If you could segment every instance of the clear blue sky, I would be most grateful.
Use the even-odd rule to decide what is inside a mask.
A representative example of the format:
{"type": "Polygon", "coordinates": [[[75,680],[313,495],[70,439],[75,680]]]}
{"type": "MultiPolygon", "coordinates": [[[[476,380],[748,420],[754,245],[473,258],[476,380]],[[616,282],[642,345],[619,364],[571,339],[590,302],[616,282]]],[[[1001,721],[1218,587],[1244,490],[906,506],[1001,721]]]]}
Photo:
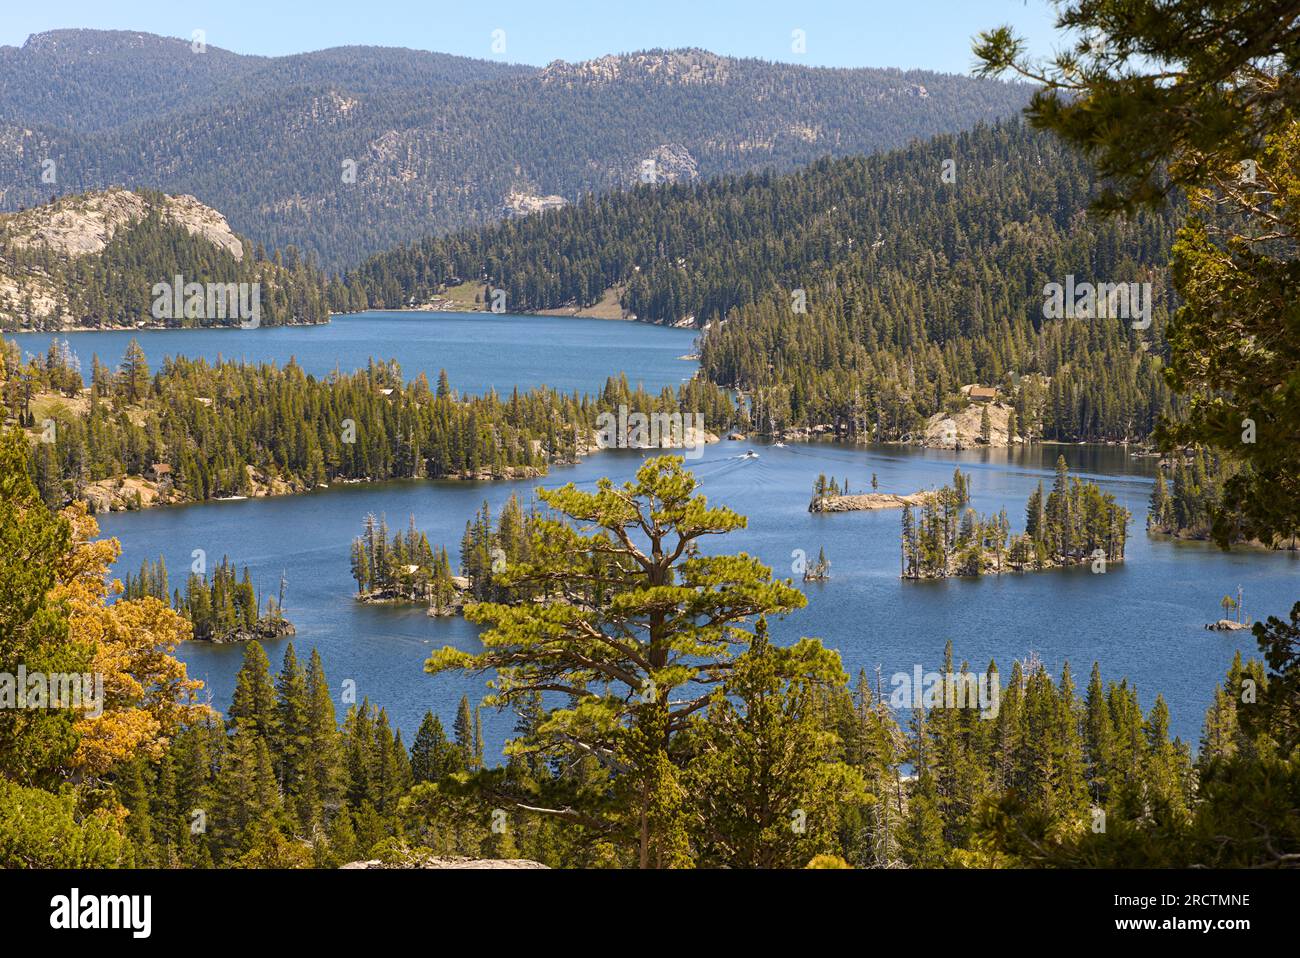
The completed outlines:
{"type": "Polygon", "coordinates": [[[540,65],[558,58],[572,61],[646,48],[696,46],[724,54],[832,66],[912,67],[966,73],[971,67],[970,41],[977,31],[1008,22],[1029,38],[1035,54],[1049,54],[1058,43],[1052,29],[1052,7],[1046,0],[747,0],[463,0],[201,0],[179,3],[174,0],[59,0],[55,2],[1,0],[0,45],[21,45],[29,34],[69,27],[134,30],[188,38],[196,28],[206,30],[207,43],[242,53],[278,55],[352,44],[398,46],[540,65]],[[792,30],[805,31],[806,53],[792,52],[792,30]],[[505,54],[492,52],[492,33],[505,30],[505,54]]]}

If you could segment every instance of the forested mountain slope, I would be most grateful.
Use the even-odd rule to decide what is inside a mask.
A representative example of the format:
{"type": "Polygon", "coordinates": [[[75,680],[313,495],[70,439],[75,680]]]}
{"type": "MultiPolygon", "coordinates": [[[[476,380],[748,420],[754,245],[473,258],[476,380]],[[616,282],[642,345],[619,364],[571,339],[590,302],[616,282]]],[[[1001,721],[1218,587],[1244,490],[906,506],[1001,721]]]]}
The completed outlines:
{"type": "Polygon", "coordinates": [[[1176,218],[1170,213],[1144,215],[1128,222],[1092,220],[1083,211],[1096,186],[1086,162],[1057,143],[1012,121],[918,144],[884,155],[822,161],[790,175],[745,175],[703,184],[640,187],[505,224],[400,248],[371,259],[351,277],[345,303],[393,306],[424,299],[448,282],[471,279],[506,291],[508,309],[535,309],[595,302],[607,288],[619,289],[624,308],[643,321],[707,323],[729,317],[705,336],[701,359],[710,379],[755,393],[757,425],[768,430],[829,423],[841,432],[887,439],[912,435],[935,413],[962,405],[959,386],[978,383],[1004,387],[1002,397],[1015,402],[1022,434],[1039,438],[1088,439],[1145,438],[1172,402],[1160,372],[1170,298],[1165,270],[1176,218]],[[1150,283],[1151,324],[1141,329],[1128,319],[1047,319],[1044,312],[1045,286],[1077,282],[1150,283]]]}
{"type": "Polygon", "coordinates": [[[0,50],[0,210],[45,201],[52,192],[75,192],[117,184],[190,193],[227,214],[235,228],[272,248],[295,246],[329,268],[348,266],[395,244],[495,220],[518,206],[511,197],[558,196],[571,203],[587,194],[638,183],[651,159],[659,182],[688,181],[750,170],[789,170],[823,157],[870,152],[1012,114],[1027,101],[1028,87],[923,71],[815,68],[722,57],[701,50],[651,51],[541,69],[403,50],[347,48],[281,58],[244,57],[211,46],[196,54],[188,42],[135,33],[60,31],[33,37],[22,47],[0,50]],[[41,180],[50,159],[55,161],[57,184],[41,180]]]}
{"type": "Polygon", "coordinates": [[[116,189],[70,196],[14,214],[0,214],[0,330],[13,331],[75,327],[102,328],[147,326],[260,325],[326,322],[328,315],[323,276],[292,253],[269,257],[262,247],[233,232],[223,216],[190,196],[116,189]]]}
{"type": "Polygon", "coordinates": [[[283,57],[246,56],[215,46],[204,36],[200,52],[195,39],[181,39],[140,32],[68,29],[32,35],[22,47],[0,46],[0,102],[5,122],[41,126],[83,134],[134,128],[161,116],[230,105],[252,94],[282,86],[331,84],[345,78],[353,92],[394,93],[419,87],[430,89],[533,73],[533,68],[424,51],[373,47],[343,47],[283,57]]]}

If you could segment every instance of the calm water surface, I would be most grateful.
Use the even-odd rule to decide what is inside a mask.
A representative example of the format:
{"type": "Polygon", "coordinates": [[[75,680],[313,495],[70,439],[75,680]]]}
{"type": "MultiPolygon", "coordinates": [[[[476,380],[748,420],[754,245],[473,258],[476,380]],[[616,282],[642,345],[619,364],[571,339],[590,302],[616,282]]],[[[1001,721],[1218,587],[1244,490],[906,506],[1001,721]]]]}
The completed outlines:
{"type": "MultiPolygon", "coordinates": [[[[626,371],[633,386],[640,382],[656,393],[666,386],[675,388],[694,374],[695,364],[678,358],[694,351],[695,332],[646,324],[578,318],[447,312],[370,312],[334,317],[328,325],[249,329],[153,330],[60,333],[81,360],[84,378],[89,378],[94,354],[107,366],[118,366],[132,337],[138,338],[154,370],[168,356],[284,363],[293,358],[307,373],[322,377],[337,368],[346,373],[366,366],[369,359],[398,359],[408,379],[424,372],[433,385],[440,369],[446,369],[452,386],[463,393],[482,394],[493,388],[502,393],[543,384],[564,392],[596,392],[610,374],[626,371]]],[[[10,336],[28,353],[44,354],[55,334],[31,333],[10,336]]]]}
{"type": "MultiPolygon", "coordinates": [[[[982,668],[992,658],[1006,671],[1012,660],[1036,654],[1055,672],[1068,660],[1081,687],[1095,659],[1106,678],[1135,680],[1147,709],[1160,691],[1169,703],[1175,733],[1196,743],[1204,709],[1236,649],[1255,650],[1250,634],[1206,632],[1204,624],[1219,617],[1218,599],[1242,585],[1249,613],[1282,615],[1300,596],[1300,562],[1290,555],[1240,551],[1225,554],[1206,545],[1149,539],[1141,529],[1153,466],[1115,447],[1038,447],[1027,452],[981,451],[953,453],[813,444],[757,447],[759,459],[740,458],[749,445],[727,441],[710,447],[692,466],[711,500],[729,505],[749,517],[749,527],[717,542],[756,555],[782,575],[791,575],[792,551],[824,548],[833,565],[831,581],[807,586],[809,605],[772,626],[780,638],[816,635],[841,653],[846,669],[892,672],[940,668],[944,643],[953,640],[957,657],[982,668]],[[883,490],[908,492],[947,482],[956,462],[973,475],[972,504],[983,513],[1006,508],[1016,530],[1023,526],[1023,504],[1039,479],[1050,480],[1057,452],[1064,452],[1073,472],[1097,481],[1135,514],[1127,561],[1095,576],[1085,569],[926,583],[899,581],[898,511],[813,515],[805,510],[813,481],[820,471],[848,479],[855,489],[866,489],[874,471],[883,490]]],[[[366,513],[385,514],[391,526],[404,526],[408,516],[455,555],[466,520],[485,499],[496,509],[514,491],[528,498],[538,483],[406,482],[334,488],[298,497],[215,503],[103,517],[103,530],[124,543],[123,569],[163,554],[176,580],[188,569],[192,549],[203,548],[213,562],[225,553],[250,566],[258,586],[271,593],[283,572],[288,578],[287,611],[298,628],[297,650],[319,647],[333,685],[352,678],[360,695],[384,705],[408,742],[426,708],[450,722],[462,693],[476,700],[484,692],[482,679],[424,675],[421,665],[432,649],[448,644],[476,651],[477,629],[459,618],[430,619],[420,610],[363,606],[353,601],[347,550],[366,513]]],[[[181,651],[193,674],[207,681],[218,708],[228,704],[241,649],[190,643],[181,651]]],[[[642,460],[637,452],[606,452],[552,473],[546,484],[592,485],[599,475],[628,479],[642,460]]],[[[484,712],[485,736],[494,755],[511,731],[512,715],[484,712]]],[[[277,665],[285,643],[267,648],[277,665]]]]}
{"type": "MultiPolygon", "coordinates": [[[[1235,649],[1255,651],[1250,633],[1209,633],[1202,626],[1220,616],[1219,599],[1242,586],[1252,616],[1284,615],[1300,596],[1300,562],[1292,555],[1245,550],[1223,553],[1205,544],[1149,539],[1143,530],[1154,465],[1118,447],[1069,446],[952,452],[813,444],[756,447],[759,459],[742,458],[750,443],[724,442],[707,448],[702,459],[690,463],[709,497],[749,516],[749,527],[709,546],[753,553],[787,577],[795,549],[812,556],[824,547],[833,567],[830,582],[805,585],[809,606],[772,625],[777,637],[817,636],[841,653],[849,674],[939,669],[945,641],[953,640],[957,658],[980,668],[1037,654],[1055,673],[1068,661],[1081,688],[1095,659],[1107,679],[1135,681],[1147,709],[1160,691],[1169,702],[1175,734],[1196,742],[1204,710],[1235,649]],[[973,506],[987,514],[1005,507],[1016,531],[1023,527],[1024,503],[1040,478],[1050,482],[1056,456],[1062,452],[1075,473],[1097,481],[1135,514],[1126,561],[1097,576],[1084,569],[920,583],[899,580],[898,511],[812,515],[806,508],[813,481],[823,471],[866,491],[875,472],[884,491],[909,492],[946,483],[956,463],[972,474],[973,506]]],[[[386,515],[391,527],[405,526],[408,516],[455,557],[465,522],[486,499],[495,511],[513,491],[529,499],[537,483],[403,482],[333,488],[298,497],[224,502],[101,517],[102,529],[123,542],[119,574],[164,555],[175,585],[182,582],[196,548],[249,566],[260,589],[273,594],[283,572],[300,658],[317,646],[335,689],[350,678],[361,695],[385,706],[408,742],[429,707],[449,725],[460,697],[481,698],[483,679],[424,675],[421,665],[432,649],[448,644],[475,651],[478,630],[461,619],[430,619],[420,610],[356,604],[347,551],[367,512],[386,515]]],[[[653,390],[676,385],[693,374],[693,333],[631,323],[490,314],[376,313],[342,317],[323,327],[217,331],[148,331],[137,334],[153,364],[173,354],[284,362],[293,357],[312,374],[363,367],[370,356],[398,358],[407,376],[447,369],[453,385],[466,393],[545,385],[568,390],[596,391],[610,372],[624,371],[653,390]]],[[[194,675],[206,680],[216,707],[227,707],[242,649],[191,643],[180,651],[194,675]]],[[[544,483],[591,486],[599,476],[629,479],[642,460],[638,452],[606,452],[554,472],[544,483]]],[[[132,332],[68,334],[87,371],[91,353],[116,364],[132,332]]],[[[484,713],[489,752],[497,755],[514,722],[509,714],[484,713]]],[[[17,336],[26,351],[44,351],[49,335],[17,336]]],[[[286,642],[276,642],[267,649],[277,667],[286,642]]]]}

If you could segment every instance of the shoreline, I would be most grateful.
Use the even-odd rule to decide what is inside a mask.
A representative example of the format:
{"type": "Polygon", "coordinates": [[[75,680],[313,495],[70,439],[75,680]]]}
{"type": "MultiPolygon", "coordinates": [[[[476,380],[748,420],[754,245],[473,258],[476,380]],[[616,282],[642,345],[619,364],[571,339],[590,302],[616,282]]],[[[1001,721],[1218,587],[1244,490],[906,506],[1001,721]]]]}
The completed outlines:
{"type": "MultiPolygon", "coordinates": [[[[249,495],[196,500],[158,501],[159,497],[136,509],[110,509],[92,514],[101,515],[159,509],[174,509],[213,504],[307,495],[327,491],[356,487],[360,488],[375,487],[389,483],[451,483],[543,480],[550,477],[553,469],[580,465],[593,454],[609,451],[626,452],[622,449],[607,450],[596,446],[586,450],[574,460],[553,462],[534,475],[485,476],[481,475],[454,475],[435,477],[419,477],[399,476],[383,479],[363,478],[338,478],[320,485],[275,492],[259,489],[249,495]]],[[[808,511],[820,514],[851,511],[881,511],[900,508],[904,505],[922,505],[925,499],[934,494],[934,490],[920,490],[911,494],[879,493],[854,494],[840,499],[873,498],[899,500],[888,504],[856,508],[816,509],[809,502],[808,511]]],[[[898,442],[863,443],[829,440],[833,444],[855,448],[861,446],[903,446],[938,452],[946,450],[898,442]]],[[[126,481],[153,486],[158,484],[141,477],[121,476],[96,481],[103,483],[118,483],[126,481]]],[[[1173,536],[1157,532],[1147,532],[1151,535],[1173,540],[1211,545],[1212,540],[1173,536]]],[[[827,442],[826,438],[793,439],[792,442],[815,445],[827,442]]],[[[1287,548],[1276,549],[1258,544],[1252,545],[1261,551],[1272,552],[1300,551],[1287,548]]],[[[639,450],[645,452],[655,451],[670,454],[681,452],[672,448],[657,449],[652,448],[639,450]]],[[[1043,445],[1080,445],[1076,443],[1044,442],[1043,445]]],[[[1106,446],[1106,443],[1085,443],[1084,445],[1106,446]]],[[[80,497],[72,501],[87,501],[80,497]]]]}
{"type": "Polygon", "coordinates": [[[502,313],[480,308],[471,309],[454,305],[443,306],[426,305],[330,312],[330,319],[320,322],[266,324],[253,328],[247,328],[237,325],[205,325],[183,326],[159,324],[96,326],[63,326],[57,329],[34,329],[0,330],[0,336],[37,335],[57,335],[67,333],[119,332],[164,332],[252,331],[256,329],[315,328],[328,326],[334,317],[357,316],[367,313],[445,313],[468,314],[481,313],[487,315],[591,319],[607,322],[639,323],[644,326],[674,329],[684,328],[670,324],[647,322],[632,316],[607,316],[581,312],[581,307],[563,307],[541,310],[512,310],[502,313]]]}
{"type": "Polygon", "coordinates": [[[527,310],[513,309],[498,313],[481,307],[471,308],[453,304],[444,306],[426,305],[385,308],[376,307],[363,310],[332,312],[330,316],[355,316],[367,313],[443,313],[474,314],[479,313],[491,316],[538,316],[556,318],[569,318],[592,319],[604,321],[639,323],[646,326],[660,326],[666,328],[676,328],[668,324],[646,322],[631,316],[604,316],[581,312],[591,307],[559,307],[540,310],[527,310]]]}
{"type": "Polygon", "coordinates": [[[35,335],[58,335],[64,333],[99,332],[154,332],[171,331],[178,332],[253,331],[257,329],[273,329],[301,327],[308,328],[315,328],[329,325],[329,319],[322,322],[275,324],[267,324],[254,327],[245,327],[238,325],[214,325],[180,326],[160,324],[109,326],[65,326],[55,330],[45,329],[0,330],[0,336],[35,335]]]}

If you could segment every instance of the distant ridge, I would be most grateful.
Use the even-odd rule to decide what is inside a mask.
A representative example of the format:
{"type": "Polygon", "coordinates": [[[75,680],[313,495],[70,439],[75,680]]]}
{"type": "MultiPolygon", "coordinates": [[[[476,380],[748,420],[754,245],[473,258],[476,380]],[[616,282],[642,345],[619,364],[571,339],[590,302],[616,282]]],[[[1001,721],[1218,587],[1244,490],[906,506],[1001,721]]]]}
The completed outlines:
{"type": "Polygon", "coordinates": [[[284,57],[245,56],[214,45],[210,35],[197,53],[192,41],[133,31],[60,30],[31,36],[22,47],[0,47],[0,210],[12,211],[63,194],[121,185],[190,194],[225,213],[236,230],[273,248],[295,247],[335,271],[395,244],[496,220],[513,194],[579,200],[583,195],[627,187],[661,173],[700,179],[761,169],[790,170],[824,157],[870,153],[1015,114],[1029,98],[1026,86],[923,71],[818,68],[725,57],[698,49],[642,51],[538,68],[406,49],[343,47],[284,57]],[[647,168],[667,155],[674,169],[647,168]],[[42,179],[52,159],[57,179],[42,179]]]}

